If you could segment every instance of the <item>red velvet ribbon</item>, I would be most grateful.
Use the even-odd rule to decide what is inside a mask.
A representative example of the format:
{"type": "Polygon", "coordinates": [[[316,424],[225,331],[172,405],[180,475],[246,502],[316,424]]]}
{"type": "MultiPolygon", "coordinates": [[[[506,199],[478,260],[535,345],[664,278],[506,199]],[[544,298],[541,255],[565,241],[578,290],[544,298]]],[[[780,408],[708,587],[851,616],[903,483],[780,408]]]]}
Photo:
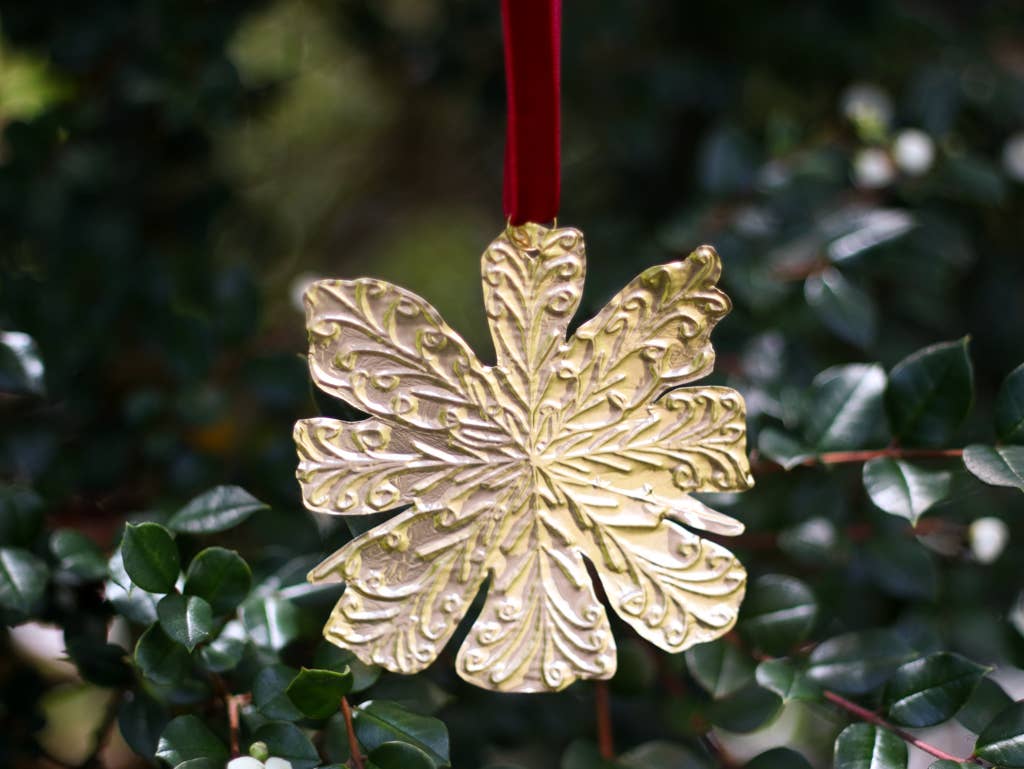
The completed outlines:
{"type": "Polygon", "coordinates": [[[560,68],[561,0],[502,0],[502,5],[508,113],[504,184],[504,210],[511,223],[516,225],[528,222],[546,223],[554,220],[558,213],[560,196],[560,68]]]}

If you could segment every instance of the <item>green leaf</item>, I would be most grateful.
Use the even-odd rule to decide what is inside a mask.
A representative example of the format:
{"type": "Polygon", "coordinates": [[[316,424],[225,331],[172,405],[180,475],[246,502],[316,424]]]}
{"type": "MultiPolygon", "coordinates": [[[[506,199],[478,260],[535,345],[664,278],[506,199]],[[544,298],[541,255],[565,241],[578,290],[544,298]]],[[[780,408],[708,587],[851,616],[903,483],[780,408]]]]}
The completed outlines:
{"type": "Polygon", "coordinates": [[[156,593],[168,593],[173,590],[180,570],[180,559],[177,547],[170,533],[162,526],[156,523],[147,522],[137,525],[127,524],[121,545],[124,567],[132,583],[149,592],[156,593]]]}
{"type": "Polygon", "coordinates": [[[965,448],[963,456],[964,464],[971,473],[986,484],[1016,488],[1024,492],[1024,446],[1003,446],[995,447],[977,444],[972,444],[965,448]]]}
{"type": "Polygon", "coordinates": [[[0,607],[14,614],[19,620],[31,615],[41,608],[49,578],[49,570],[45,562],[25,549],[4,547],[0,549],[0,607]]]}
{"type": "Polygon", "coordinates": [[[760,431],[758,438],[758,451],[787,470],[792,469],[815,457],[814,450],[802,444],[798,440],[778,429],[771,427],[766,427],[760,431]]]}
{"type": "Polygon", "coordinates": [[[44,365],[37,346],[33,338],[25,333],[17,331],[0,331],[0,392],[5,393],[20,394],[45,395],[45,372],[44,365]]]}
{"type": "Polygon", "coordinates": [[[173,641],[157,623],[144,632],[137,642],[134,654],[135,663],[143,675],[154,683],[162,685],[171,685],[180,681],[190,670],[191,660],[187,648],[173,641]]]}
{"type": "Polygon", "coordinates": [[[869,692],[886,681],[898,667],[914,658],[914,652],[900,636],[889,630],[876,629],[849,633],[831,638],[818,645],[810,654],[807,675],[813,681],[824,687],[845,693],[862,694],[869,692]]]}
{"type": "Polygon", "coordinates": [[[388,741],[398,741],[410,743],[427,753],[437,768],[449,766],[449,742],[448,733],[444,723],[437,719],[413,713],[388,701],[369,701],[360,705],[354,712],[354,725],[359,742],[369,751],[388,741]]]}
{"type": "Polygon", "coordinates": [[[758,755],[745,765],[744,769],[812,769],[811,765],[803,755],[791,749],[779,747],[767,751],[758,755]]]}
{"type": "Polygon", "coordinates": [[[310,669],[303,667],[297,677],[287,686],[287,695],[291,700],[307,717],[315,719],[324,719],[336,712],[340,704],[340,699],[351,691],[353,678],[350,672],[340,673],[335,671],[322,669],[310,669]]]}
{"type": "Polygon", "coordinates": [[[159,739],[156,756],[174,767],[178,767],[188,761],[199,759],[207,759],[213,762],[219,762],[222,766],[228,760],[228,752],[224,744],[205,724],[202,720],[193,715],[183,715],[174,719],[166,726],[159,739]]]}
{"type": "Polygon", "coordinates": [[[983,678],[974,690],[967,702],[956,715],[956,720],[975,734],[980,734],[984,729],[997,715],[1014,703],[1012,699],[994,680],[987,678],[983,678]]]}
{"type": "Polygon", "coordinates": [[[758,578],[751,584],[741,610],[738,630],[748,642],[770,655],[782,655],[807,638],[813,627],[817,617],[818,607],[813,592],[801,581],[789,576],[770,574],[758,578]]]}
{"type": "Polygon", "coordinates": [[[257,674],[252,685],[253,703],[263,716],[271,720],[292,721],[299,720],[304,715],[287,694],[288,687],[297,674],[294,669],[281,665],[273,665],[264,668],[257,674]]]}
{"type": "Polygon", "coordinates": [[[619,764],[613,761],[605,760],[595,744],[586,740],[576,739],[571,742],[561,757],[560,769],[619,769],[619,764]]]}
{"type": "Polygon", "coordinates": [[[118,548],[110,558],[107,567],[110,578],[104,584],[104,593],[106,598],[120,615],[132,622],[141,625],[148,626],[158,621],[156,609],[160,596],[146,591],[133,584],[124,567],[122,550],[118,548]]]}
{"type": "Polygon", "coordinates": [[[834,769],[906,769],[908,762],[908,752],[906,744],[897,736],[886,730],[871,724],[857,723],[846,727],[840,734],[835,742],[834,769]]]}
{"type": "Polygon", "coordinates": [[[186,594],[198,596],[206,600],[210,605],[215,615],[222,615],[231,612],[248,596],[252,585],[252,573],[247,563],[234,551],[219,547],[210,547],[197,554],[188,567],[183,590],[186,594]]]}
{"type": "Polygon", "coordinates": [[[785,703],[794,700],[812,701],[821,698],[821,690],[816,684],[809,680],[803,672],[797,669],[789,659],[775,659],[761,662],[758,666],[755,673],[757,683],[762,687],[780,696],[785,703]]]}
{"type": "Polygon", "coordinates": [[[298,609],[289,601],[276,596],[254,596],[242,603],[241,612],[242,623],[251,640],[257,647],[278,651],[282,649],[300,634],[301,615],[298,609]]]}
{"type": "Polygon", "coordinates": [[[754,684],[742,689],[722,699],[714,701],[708,711],[708,716],[715,725],[732,732],[745,733],[757,730],[775,718],[782,709],[782,701],[777,694],[754,684]]]}
{"type": "Polygon", "coordinates": [[[708,643],[700,644],[691,648],[685,652],[685,658],[688,669],[696,681],[715,699],[727,696],[753,683],[754,677],[754,663],[750,656],[744,653],[735,645],[720,639],[708,643]]]}
{"type": "Polygon", "coordinates": [[[1024,443],[1024,364],[1021,364],[1008,375],[1001,385],[996,398],[994,409],[996,432],[998,439],[1004,443],[1019,444],[1024,443]]]}
{"type": "Polygon", "coordinates": [[[213,629],[213,615],[210,605],[204,600],[196,596],[186,596],[178,594],[169,594],[160,601],[157,607],[159,622],[168,637],[187,648],[190,652],[200,643],[208,639],[213,629]]]}
{"type": "Polygon", "coordinates": [[[232,621],[226,624],[219,636],[200,648],[199,655],[204,667],[211,672],[218,673],[223,673],[233,669],[238,665],[244,654],[246,647],[246,634],[240,622],[232,621]]]}
{"type": "Polygon", "coordinates": [[[905,664],[898,669],[886,685],[883,701],[891,719],[902,725],[912,727],[925,727],[941,723],[953,717],[967,701],[976,686],[986,672],[986,668],[956,654],[941,652],[905,664]]]}
{"type": "Polygon", "coordinates": [[[876,340],[878,327],[878,311],[872,298],[845,278],[837,269],[829,268],[822,272],[808,277],[805,282],[804,291],[806,300],[827,328],[840,338],[861,348],[869,347],[876,340]]]}
{"type": "Polygon", "coordinates": [[[883,400],[886,384],[886,374],[879,364],[852,364],[829,368],[817,375],[813,381],[809,392],[807,414],[804,420],[804,440],[818,452],[863,448],[881,433],[885,418],[883,400]]]}
{"type": "Polygon", "coordinates": [[[369,753],[369,759],[372,764],[380,769],[434,769],[435,765],[431,757],[421,749],[408,743],[396,741],[383,743],[369,753]]]}
{"type": "Polygon", "coordinates": [[[706,764],[696,756],[687,747],[671,742],[659,740],[641,744],[627,751],[619,756],[617,763],[625,769],[706,769],[706,764]]]}
{"type": "Polygon", "coordinates": [[[169,721],[167,713],[161,705],[141,691],[133,691],[125,697],[118,711],[118,725],[122,736],[135,753],[150,761],[156,753],[160,735],[165,729],[169,721]]]}
{"type": "Polygon", "coordinates": [[[871,539],[864,548],[864,564],[870,578],[885,592],[900,598],[934,601],[939,587],[939,575],[934,556],[918,540],[908,537],[891,536],[891,537],[871,539]]]}
{"type": "Polygon", "coordinates": [[[952,480],[952,473],[948,471],[927,471],[903,461],[883,457],[870,460],[863,467],[863,483],[872,502],[884,512],[902,517],[915,524],[919,517],[949,494],[952,480]]]}
{"type": "Polygon", "coordinates": [[[131,683],[133,678],[132,670],[127,661],[129,653],[122,647],[88,635],[71,635],[70,631],[65,631],[65,643],[68,656],[74,663],[82,678],[97,685],[107,687],[120,687],[131,683]]]}
{"type": "Polygon", "coordinates": [[[262,726],[255,732],[254,741],[261,741],[266,743],[271,756],[283,759],[291,763],[293,769],[312,769],[320,763],[319,755],[313,744],[303,731],[293,724],[282,721],[273,721],[262,726]]]}
{"type": "Polygon", "coordinates": [[[44,504],[42,498],[32,490],[15,486],[0,486],[0,546],[29,547],[34,544],[37,536],[42,529],[44,521],[43,516],[44,504]]]}
{"type": "Polygon", "coordinates": [[[1024,766],[1024,700],[1015,703],[997,715],[985,728],[979,736],[975,746],[975,754],[981,758],[1006,769],[1017,769],[1024,766]]]}
{"type": "Polygon", "coordinates": [[[237,526],[259,510],[267,509],[268,505],[258,500],[242,488],[235,486],[219,486],[204,493],[195,498],[171,517],[168,523],[169,527],[176,532],[194,534],[205,534],[221,532],[237,526]]]}
{"type": "Polygon", "coordinates": [[[353,677],[352,692],[356,693],[366,690],[380,679],[382,671],[380,667],[363,663],[349,649],[343,649],[325,641],[320,644],[314,653],[313,660],[314,667],[321,669],[329,669],[338,672],[349,671],[353,677]]]}
{"type": "Polygon", "coordinates": [[[886,406],[894,435],[907,445],[939,446],[950,442],[969,412],[973,401],[973,369],[968,353],[969,337],[957,341],[935,344],[916,352],[896,365],[890,373],[886,396],[886,406]]]}
{"type": "Polygon", "coordinates": [[[107,576],[107,566],[106,559],[93,541],[81,533],[72,529],[58,529],[51,534],[49,542],[50,550],[57,560],[59,568],[86,582],[102,580],[107,576]]]}

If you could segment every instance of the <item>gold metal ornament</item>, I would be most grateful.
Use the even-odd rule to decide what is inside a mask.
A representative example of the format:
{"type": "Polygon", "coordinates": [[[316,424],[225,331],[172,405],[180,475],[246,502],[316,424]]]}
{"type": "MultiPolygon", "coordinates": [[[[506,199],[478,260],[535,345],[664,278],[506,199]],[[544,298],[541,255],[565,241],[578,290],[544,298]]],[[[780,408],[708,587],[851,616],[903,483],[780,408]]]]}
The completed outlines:
{"type": "Polygon", "coordinates": [[[482,688],[508,692],[557,691],[581,678],[608,679],[616,672],[616,648],[604,607],[596,596],[585,562],[593,564],[613,609],[642,636],[666,651],[677,652],[721,636],[733,626],[745,588],[746,571],[730,551],[689,531],[696,528],[722,535],[738,535],[743,524],[703,505],[691,493],[747,490],[753,483],[745,450],[745,408],[741,395],[727,387],[679,387],[709,374],[715,357],[708,335],[732,305],[716,285],[722,266],[714,249],[703,246],[681,261],[648,269],[626,286],[599,314],[566,339],[567,326],[579,303],[585,274],[584,243],[579,230],[530,224],[508,228],[482,255],[482,284],[498,365],[486,367],[425,300],[397,286],[374,279],[317,281],[305,294],[312,378],[321,389],[372,415],[356,423],[324,418],[301,420],[295,430],[304,503],[311,511],[359,515],[412,506],[333,553],[308,575],[312,583],[344,582],[347,586],[324,629],[325,637],[363,660],[406,675],[422,670],[436,659],[486,581],[487,598],[456,658],[458,675],[482,688]]]}

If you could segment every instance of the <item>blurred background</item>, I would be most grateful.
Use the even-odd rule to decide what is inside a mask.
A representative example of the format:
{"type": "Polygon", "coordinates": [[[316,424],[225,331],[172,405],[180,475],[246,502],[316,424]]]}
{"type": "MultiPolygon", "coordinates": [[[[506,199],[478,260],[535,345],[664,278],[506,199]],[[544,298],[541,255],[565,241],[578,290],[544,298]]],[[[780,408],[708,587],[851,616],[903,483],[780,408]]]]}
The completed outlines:
{"type": "MultiPolygon", "coordinates": [[[[345,413],[312,390],[306,373],[300,291],[314,277],[376,276],[400,283],[430,300],[486,359],[492,359],[479,288],[479,254],[504,225],[501,202],[505,94],[497,0],[94,0],[90,2],[2,0],[0,7],[0,398],[0,480],[38,496],[50,527],[77,528],[109,552],[126,519],[168,511],[211,485],[235,482],[275,507],[233,540],[264,578],[349,536],[343,525],[304,513],[299,499],[290,426],[299,417],[345,413]]],[[[564,2],[563,223],[584,230],[590,273],[579,319],[586,319],[637,272],[711,242],[722,255],[735,311],[717,330],[718,380],[740,388],[750,407],[752,448],[762,425],[789,425],[814,374],[833,364],[877,360],[887,367],[926,344],[970,335],[978,404],[962,440],[987,440],[994,388],[1024,357],[1024,7],[1008,0],[939,1],[642,3],[564,2]]],[[[937,513],[965,527],[982,515],[1010,522],[988,568],[925,548],[910,568],[870,569],[872,556],[833,540],[779,536],[819,519],[832,534],[867,511],[857,469],[771,474],[731,509],[749,525],[751,571],[784,568],[810,579],[851,626],[909,618],[967,654],[1022,665],[1024,640],[1005,629],[1020,587],[1020,496],[965,484],[937,513]]],[[[573,709],[556,697],[500,698],[469,690],[444,665],[431,673],[459,769],[508,756],[534,769],[557,766],[570,740],[593,732],[589,706],[573,709]]],[[[627,639],[613,689],[617,739],[623,744],[693,732],[685,701],[657,689],[658,667],[639,642],[627,639]]],[[[59,674],[41,672],[6,652],[0,661],[6,758],[45,761],[30,745],[59,674]]],[[[810,755],[825,755],[834,729],[799,711],[771,729],[778,745],[802,734],[810,755]]],[[[66,748],[77,739],[64,734],[50,740],[66,748]]],[[[109,757],[112,765],[133,765],[126,754],[109,757]]]]}

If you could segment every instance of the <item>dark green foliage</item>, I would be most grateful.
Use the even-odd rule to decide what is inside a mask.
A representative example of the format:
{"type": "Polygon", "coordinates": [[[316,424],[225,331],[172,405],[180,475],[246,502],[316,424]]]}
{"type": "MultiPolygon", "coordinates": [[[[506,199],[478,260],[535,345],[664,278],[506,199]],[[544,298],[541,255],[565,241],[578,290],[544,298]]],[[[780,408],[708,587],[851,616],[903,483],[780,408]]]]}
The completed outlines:
{"type": "Polygon", "coordinates": [[[297,491],[292,425],[302,417],[361,418],[309,385],[302,315],[293,298],[311,277],[381,276],[426,296],[485,359],[492,358],[479,286],[479,253],[504,224],[500,201],[504,103],[497,2],[238,0],[198,3],[82,3],[0,2],[0,617],[18,630],[0,635],[0,765],[26,769],[45,761],[95,767],[97,749],[126,750],[111,728],[146,762],[190,769],[224,769],[234,736],[243,754],[256,742],[299,769],[351,761],[341,698],[355,711],[356,745],[368,769],[715,769],[736,764],[729,732],[793,729],[786,745],[749,759],[751,769],[905,767],[904,743],[849,709],[860,707],[907,728],[956,720],[977,737],[977,755],[998,766],[1023,766],[1021,708],[1001,687],[1024,662],[1021,518],[1024,513],[1024,263],[1020,260],[1024,183],[1019,157],[1024,95],[1017,53],[1024,17],[1012,3],[727,3],[567,4],[565,8],[563,222],[586,233],[589,265],[579,319],[590,317],[633,275],[710,242],[721,254],[733,311],[713,332],[717,365],[708,383],[734,386],[746,399],[755,489],[705,500],[744,522],[747,531],[729,543],[750,574],[737,625],[720,640],[673,657],[656,650],[612,616],[619,668],[608,686],[616,756],[601,756],[591,683],[554,695],[511,697],[480,692],[458,680],[452,664],[462,629],[431,668],[411,678],[386,673],[323,640],[321,629],[343,586],[309,587],[304,577],[319,559],[388,516],[336,517],[306,514],[297,491]],[[913,143],[923,130],[933,157],[914,168],[913,143]]]}

